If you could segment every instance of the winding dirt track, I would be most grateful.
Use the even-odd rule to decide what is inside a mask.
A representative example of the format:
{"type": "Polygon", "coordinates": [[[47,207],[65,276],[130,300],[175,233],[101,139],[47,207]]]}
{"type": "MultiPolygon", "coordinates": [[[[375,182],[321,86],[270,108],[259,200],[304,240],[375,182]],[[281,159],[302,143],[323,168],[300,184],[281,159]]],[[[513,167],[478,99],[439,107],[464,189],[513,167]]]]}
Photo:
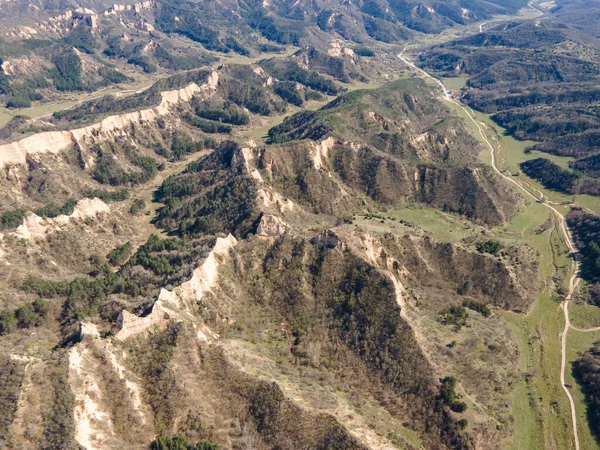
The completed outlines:
{"type": "Polygon", "coordinates": [[[543,193],[536,189],[540,194],[539,198],[511,177],[504,174],[497,168],[494,149],[484,132],[485,125],[478,120],[475,115],[459,102],[455,100],[442,82],[403,57],[404,49],[398,56],[403,62],[440,86],[445,100],[454,103],[462,109],[476,126],[483,140],[490,149],[491,165],[497,174],[514,185],[528,196],[551,210],[559,220],[559,226],[571,255],[572,262],[568,293],[561,304],[565,319],[565,325],[561,337],[561,364],[560,383],[569,401],[575,446],[575,450],[580,450],[577,426],[576,410],[573,398],[565,382],[567,337],[569,329],[581,332],[589,332],[600,331],[600,327],[581,329],[571,325],[568,307],[574,292],[580,282],[579,273],[579,261],[573,256],[577,253],[570,231],[567,226],[565,216],[544,200],[543,193]]]}

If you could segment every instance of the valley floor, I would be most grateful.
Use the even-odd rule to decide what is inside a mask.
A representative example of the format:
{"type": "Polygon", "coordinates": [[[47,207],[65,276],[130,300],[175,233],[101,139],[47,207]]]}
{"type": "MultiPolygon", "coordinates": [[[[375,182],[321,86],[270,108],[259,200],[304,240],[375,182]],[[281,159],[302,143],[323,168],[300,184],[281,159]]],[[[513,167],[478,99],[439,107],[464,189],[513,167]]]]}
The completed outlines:
{"type": "MultiPolygon", "coordinates": [[[[531,375],[517,386],[514,393],[515,436],[508,448],[521,449],[537,448],[594,449],[600,446],[590,433],[586,405],[579,386],[572,376],[572,364],[600,338],[600,329],[594,327],[600,320],[600,309],[572,302],[572,298],[580,281],[577,277],[578,263],[570,257],[576,252],[564,221],[564,215],[572,205],[596,212],[600,211],[600,198],[586,195],[570,196],[546,189],[538,182],[519,172],[518,167],[522,161],[535,158],[536,154],[525,154],[524,149],[533,143],[515,140],[485,114],[473,110],[444,95],[449,106],[462,116],[472,128],[473,134],[488,148],[479,155],[485,163],[492,164],[507,181],[516,185],[530,197],[525,211],[515,217],[501,233],[506,233],[507,228],[520,233],[519,239],[535,248],[542,255],[541,260],[547,263],[540,268],[539,282],[547,287],[541,291],[538,299],[526,316],[504,313],[520,347],[522,369],[531,375]],[[555,219],[554,228],[543,240],[537,231],[549,217],[555,219]],[[585,314],[586,327],[579,329],[564,323],[567,313],[580,322],[585,314]],[[552,287],[553,281],[564,288],[568,293],[565,299],[557,297],[552,287]],[[561,380],[564,372],[564,390],[561,380]],[[562,357],[566,364],[561,368],[562,357]],[[578,431],[573,432],[574,422],[578,431]]],[[[447,89],[458,87],[462,83],[452,80],[447,89]]],[[[568,158],[554,157],[562,162],[568,158]]]]}

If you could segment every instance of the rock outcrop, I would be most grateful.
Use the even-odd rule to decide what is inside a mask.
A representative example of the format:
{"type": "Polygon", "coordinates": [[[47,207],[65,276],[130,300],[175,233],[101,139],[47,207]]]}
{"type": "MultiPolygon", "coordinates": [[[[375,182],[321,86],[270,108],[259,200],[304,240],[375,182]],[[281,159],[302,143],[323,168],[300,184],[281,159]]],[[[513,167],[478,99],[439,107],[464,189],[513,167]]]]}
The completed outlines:
{"type": "MultiPolygon", "coordinates": [[[[230,251],[238,242],[231,234],[225,238],[218,238],[213,249],[200,266],[193,271],[191,279],[181,284],[171,291],[162,289],[157,300],[153,306],[151,313],[143,318],[123,310],[119,316],[118,323],[120,329],[114,337],[119,340],[124,340],[157,327],[161,328],[171,321],[189,320],[195,322],[192,312],[194,305],[203,298],[206,293],[216,286],[218,278],[218,268],[228,256],[230,251]]],[[[210,329],[200,324],[198,334],[200,339],[205,341],[216,336],[210,329]]]]}
{"type": "Polygon", "coordinates": [[[173,106],[181,102],[189,102],[194,96],[209,97],[217,89],[219,77],[217,72],[212,72],[209,76],[207,82],[199,86],[195,83],[190,84],[182,89],[162,92],[160,104],[152,108],[124,114],[109,116],[97,123],[84,127],[67,131],[53,131],[38,133],[15,142],[0,145],[0,168],[12,165],[25,165],[28,158],[41,153],[50,153],[57,154],[68,149],[73,146],[84,146],[91,143],[105,140],[125,130],[131,125],[151,121],[168,114],[173,106]]]}
{"type": "Polygon", "coordinates": [[[272,238],[281,236],[287,229],[286,224],[278,217],[271,215],[266,214],[262,216],[260,221],[257,227],[256,233],[258,236],[272,238]]]}
{"type": "Polygon", "coordinates": [[[72,214],[68,215],[60,215],[54,218],[43,218],[31,212],[26,213],[22,224],[18,227],[14,233],[16,237],[28,240],[33,240],[46,237],[50,233],[59,230],[62,226],[67,224],[72,220],[80,220],[92,217],[96,217],[100,214],[109,213],[110,209],[108,205],[98,198],[92,199],[83,199],[78,202],[72,214]]]}

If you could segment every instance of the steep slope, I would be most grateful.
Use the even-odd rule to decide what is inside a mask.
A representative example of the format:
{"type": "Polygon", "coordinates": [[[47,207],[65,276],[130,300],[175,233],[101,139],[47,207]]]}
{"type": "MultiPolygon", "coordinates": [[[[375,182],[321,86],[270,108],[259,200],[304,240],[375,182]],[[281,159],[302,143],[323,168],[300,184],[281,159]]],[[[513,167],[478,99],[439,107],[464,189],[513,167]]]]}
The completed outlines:
{"type": "MultiPolygon", "coordinates": [[[[315,113],[301,113],[286,119],[283,123],[269,131],[270,143],[281,143],[304,139],[316,141],[329,137],[325,149],[331,172],[336,174],[347,186],[365,194],[374,201],[389,205],[404,201],[418,201],[467,216],[472,219],[491,224],[499,224],[515,211],[515,195],[496,179],[486,167],[476,165],[476,156],[480,148],[459,119],[452,116],[442,104],[431,99],[428,86],[417,80],[400,80],[373,91],[357,91],[341,96],[315,113]]],[[[275,157],[268,155],[276,150],[268,148],[261,158],[263,169],[269,165],[273,173],[275,157]]],[[[293,149],[305,144],[287,144],[278,148],[279,152],[297,153],[293,149]]],[[[302,178],[295,183],[301,188],[302,178]]]]}
{"type": "MultiPolygon", "coordinates": [[[[501,308],[523,310],[531,300],[535,266],[525,262],[532,256],[511,250],[500,256],[482,255],[471,246],[438,243],[428,238],[369,235],[342,222],[350,207],[360,211],[365,207],[329,167],[331,141],[305,142],[291,150],[277,145],[241,147],[227,140],[211,154],[189,164],[186,170],[163,181],[156,198],[165,203],[155,222],[174,235],[168,240],[152,236],[114,272],[96,262],[89,274],[65,282],[57,272],[52,279],[26,278],[17,268],[3,267],[15,280],[15,296],[26,302],[37,295],[45,299],[43,304],[32,303],[37,325],[47,338],[66,349],[38,356],[41,364],[24,371],[27,379],[47,369],[61,373],[44,404],[53,405],[61,398],[61,411],[52,408],[35,433],[66,445],[73,441],[92,449],[147,444],[157,435],[183,434],[192,440],[206,440],[228,446],[247,445],[288,448],[385,448],[391,441],[430,448],[472,448],[474,439],[494,447],[509,428],[492,435],[485,432],[496,416],[474,411],[468,434],[463,430],[467,425],[439,382],[455,370],[445,359],[444,351],[423,341],[425,329],[445,333],[443,323],[428,324],[426,317],[463,302],[465,284],[470,286],[467,298],[501,308]],[[302,172],[307,195],[287,196],[286,184],[302,172]],[[326,408],[305,386],[311,376],[325,380],[320,400],[328,399],[326,408]],[[371,413],[387,417],[385,424],[372,425],[371,413]],[[66,435],[53,431],[57,423],[69,423],[66,435]],[[335,209],[320,199],[340,198],[335,209]],[[310,231],[316,221],[324,231],[310,231]],[[368,399],[370,410],[359,399],[368,399]],[[257,369],[271,364],[268,372],[257,369]]],[[[7,439],[22,447],[33,447],[42,441],[21,431],[21,419],[36,413],[36,388],[23,384],[22,398],[7,426],[7,439]]],[[[23,322],[21,313],[7,308],[1,321],[4,346],[12,352],[39,338],[25,333],[36,324],[23,322]]],[[[490,356],[462,355],[460,373],[466,376],[475,363],[487,374],[490,356]]],[[[505,400],[504,394],[491,394],[484,384],[469,392],[491,405],[505,400]]],[[[99,228],[86,224],[86,232],[95,235],[115,217],[110,213],[96,217],[99,228]]],[[[20,247],[7,236],[3,249],[10,260],[20,247]]],[[[504,353],[505,364],[511,367],[516,363],[504,353]]],[[[28,245],[44,245],[44,236],[28,245]]],[[[476,328],[488,326],[473,318],[476,328]]]]}
{"type": "MultiPolygon", "coordinates": [[[[513,433],[513,386],[524,377],[517,348],[501,311],[525,312],[536,296],[537,254],[499,231],[520,207],[520,198],[477,160],[480,148],[461,119],[436,100],[431,87],[416,79],[399,79],[380,88],[347,92],[349,83],[362,82],[378,71],[345,43],[331,44],[330,37],[349,33],[358,41],[402,39],[417,30],[430,32],[520,7],[520,3],[426,3],[226,2],[155,2],[108,6],[102,15],[83,11],[96,39],[108,45],[103,55],[119,65],[142,54],[148,59],[125,63],[141,67],[160,60],[163,69],[178,71],[178,61],[163,54],[183,47],[252,56],[282,48],[270,42],[313,44],[284,57],[182,72],[159,80],[152,87],[126,96],[105,96],[40,119],[17,118],[2,131],[0,269],[0,380],[0,444],[12,448],[145,448],[172,439],[202,448],[361,449],[417,448],[438,449],[500,448],[513,433]],[[409,206],[453,218],[467,237],[442,242],[406,221],[385,214],[409,206]],[[320,109],[297,111],[339,96],[320,109]],[[384,229],[360,225],[373,221],[384,229]]],[[[40,29],[53,39],[67,39],[79,22],[62,30],[40,29]]],[[[48,22],[52,6],[41,4],[31,20],[48,22]]]]}

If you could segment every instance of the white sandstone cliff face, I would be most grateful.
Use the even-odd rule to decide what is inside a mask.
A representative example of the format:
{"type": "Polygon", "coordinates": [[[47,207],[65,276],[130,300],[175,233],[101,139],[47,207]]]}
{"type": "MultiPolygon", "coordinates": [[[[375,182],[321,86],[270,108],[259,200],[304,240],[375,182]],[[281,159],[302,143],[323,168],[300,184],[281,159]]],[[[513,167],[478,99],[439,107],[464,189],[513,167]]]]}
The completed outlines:
{"type": "Polygon", "coordinates": [[[74,411],[75,433],[75,440],[87,450],[102,449],[112,432],[113,425],[109,414],[101,408],[100,404],[102,397],[102,392],[92,372],[86,369],[86,363],[91,357],[91,351],[87,346],[81,345],[70,351],[69,358],[69,379],[71,388],[76,399],[74,411]]]}
{"type": "Polygon", "coordinates": [[[266,183],[260,173],[255,166],[255,157],[252,149],[257,145],[252,141],[249,142],[250,147],[241,149],[241,160],[233,163],[243,165],[247,173],[260,183],[257,192],[257,199],[260,205],[267,211],[276,212],[280,214],[284,214],[289,211],[293,211],[295,206],[292,200],[284,198],[280,193],[274,190],[270,184],[266,183]]]}
{"type": "Polygon", "coordinates": [[[95,325],[88,322],[82,322],[80,334],[83,341],[69,351],[69,385],[75,397],[74,417],[75,433],[75,440],[86,449],[124,448],[124,444],[115,432],[110,413],[103,400],[104,395],[111,394],[107,391],[103,391],[102,384],[108,381],[101,378],[107,369],[116,375],[115,379],[125,387],[124,396],[120,401],[127,401],[134,413],[138,416],[141,426],[146,425],[147,407],[143,404],[139,379],[123,365],[122,361],[127,357],[126,353],[118,349],[108,340],[102,339],[95,325]]]}
{"type": "Polygon", "coordinates": [[[336,140],[332,137],[330,137],[320,142],[315,144],[311,152],[311,156],[316,169],[321,169],[324,164],[324,160],[328,158],[329,152],[334,146],[336,144],[336,140]]]}
{"type": "Polygon", "coordinates": [[[172,321],[189,321],[196,328],[198,340],[205,342],[217,339],[218,335],[196,319],[191,313],[192,307],[217,285],[218,277],[218,268],[228,260],[230,250],[238,243],[234,236],[230,235],[225,238],[218,238],[212,250],[200,266],[194,271],[190,280],[181,284],[170,292],[163,289],[150,314],[145,317],[138,317],[124,310],[119,319],[121,330],[112,338],[102,339],[98,330],[93,323],[81,322],[80,342],[69,351],[69,383],[75,398],[74,420],[75,428],[75,440],[86,449],[99,450],[110,448],[125,448],[113,426],[108,409],[102,399],[101,381],[98,368],[99,364],[108,364],[108,370],[112,370],[127,389],[127,401],[138,415],[142,428],[150,421],[151,412],[143,401],[139,379],[122,363],[127,357],[127,353],[119,349],[116,341],[122,341],[155,328],[165,326],[172,321]],[[104,359],[98,358],[97,354],[104,354],[104,359]]]}
{"type": "MultiPolygon", "coordinates": [[[[191,279],[181,284],[170,292],[163,288],[149,315],[141,318],[123,310],[119,318],[120,331],[114,336],[118,340],[123,340],[157,327],[163,327],[171,321],[180,321],[188,319],[193,322],[192,310],[194,305],[203,298],[206,293],[210,291],[216,286],[218,279],[218,268],[227,260],[230,250],[237,244],[237,240],[231,234],[225,238],[218,238],[214,247],[202,264],[193,271],[191,279]]],[[[213,339],[217,336],[205,326],[200,324],[198,334],[199,338],[203,340],[213,339]]]]}
{"type": "Polygon", "coordinates": [[[339,42],[333,42],[327,52],[329,56],[340,58],[346,56],[351,58],[355,58],[356,56],[353,50],[349,48],[344,47],[343,48],[339,42]]]}
{"type": "Polygon", "coordinates": [[[92,199],[83,199],[78,202],[71,215],[61,215],[54,218],[42,218],[31,212],[27,212],[21,225],[15,230],[14,235],[19,238],[29,240],[33,240],[46,237],[49,234],[60,229],[64,225],[68,224],[72,220],[80,220],[92,217],[96,217],[101,214],[109,213],[110,209],[108,205],[98,198],[92,199]]]}
{"type": "Polygon", "coordinates": [[[288,228],[286,224],[278,217],[272,215],[264,214],[261,219],[257,227],[256,233],[258,236],[270,238],[282,236],[286,232],[288,228]]]}
{"type": "Polygon", "coordinates": [[[132,125],[151,121],[168,114],[173,105],[183,102],[188,102],[195,96],[206,98],[214,93],[218,85],[219,76],[217,72],[212,72],[209,76],[207,82],[200,86],[192,83],[184,88],[177,90],[162,92],[160,104],[155,107],[125,114],[110,116],[97,123],[81,128],[68,131],[54,131],[38,133],[15,142],[0,145],[0,168],[13,165],[26,165],[28,156],[44,153],[57,154],[75,145],[83,146],[90,143],[102,141],[122,132],[132,125]]]}
{"type": "Polygon", "coordinates": [[[273,210],[279,213],[284,214],[288,211],[293,211],[295,206],[291,199],[286,199],[280,194],[269,187],[262,187],[258,189],[258,198],[260,202],[265,208],[273,210]]]}

